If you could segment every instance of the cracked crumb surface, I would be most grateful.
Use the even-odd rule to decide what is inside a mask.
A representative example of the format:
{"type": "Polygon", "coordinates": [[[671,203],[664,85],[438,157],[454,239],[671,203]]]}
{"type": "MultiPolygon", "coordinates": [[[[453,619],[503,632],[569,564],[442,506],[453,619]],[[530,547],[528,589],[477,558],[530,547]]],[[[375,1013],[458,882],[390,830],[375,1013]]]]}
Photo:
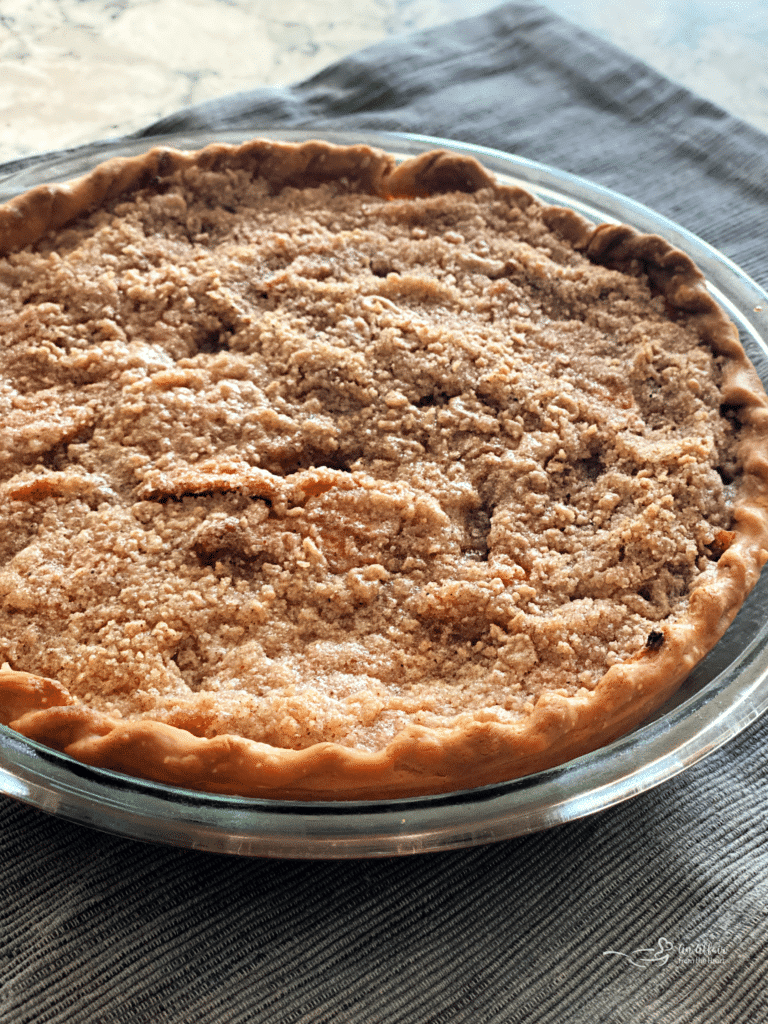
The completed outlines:
{"type": "Polygon", "coordinates": [[[592,689],[610,665],[639,653],[681,611],[692,586],[711,571],[731,524],[727,487],[736,473],[736,426],[720,409],[720,360],[679,313],[672,319],[645,279],[594,265],[545,225],[540,206],[491,191],[388,201],[332,185],[272,192],[244,171],[191,168],[177,172],[160,194],[141,190],[0,261],[0,414],[0,662],[61,682],[75,697],[116,717],[157,719],[204,736],[231,733],[294,749],[325,740],[378,751],[407,723],[443,727],[470,720],[512,722],[529,713],[541,692],[592,689]]]}

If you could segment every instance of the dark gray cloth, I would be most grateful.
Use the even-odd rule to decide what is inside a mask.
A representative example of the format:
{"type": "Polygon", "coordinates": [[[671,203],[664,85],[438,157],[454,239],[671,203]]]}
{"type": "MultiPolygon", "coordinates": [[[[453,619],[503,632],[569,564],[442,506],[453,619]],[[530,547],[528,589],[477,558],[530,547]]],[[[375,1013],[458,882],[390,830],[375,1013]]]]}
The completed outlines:
{"type": "MultiPolygon", "coordinates": [[[[765,837],[768,820],[767,721],[755,723],[728,746],[661,787],[600,814],[545,833],[464,851],[382,861],[306,862],[247,860],[141,844],[86,830],[6,799],[0,800],[0,882],[2,886],[0,1013],[1,1024],[177,1022],[308,1024],[515,1022],[614,1024],[700,1024],[768,1020],[768,854],[765,837]]],[[[143,135],[201,127],[250,127],[375,128],[444,136],[514,152],[599,181],[670,216],[723,250],[764,286],[768,285],[768,138],[664,79],[644,65],[533,5],[509,3],[488,15],[374,46],[289,89],[257,89],[186,110],[151,126],[143,135]]]]}

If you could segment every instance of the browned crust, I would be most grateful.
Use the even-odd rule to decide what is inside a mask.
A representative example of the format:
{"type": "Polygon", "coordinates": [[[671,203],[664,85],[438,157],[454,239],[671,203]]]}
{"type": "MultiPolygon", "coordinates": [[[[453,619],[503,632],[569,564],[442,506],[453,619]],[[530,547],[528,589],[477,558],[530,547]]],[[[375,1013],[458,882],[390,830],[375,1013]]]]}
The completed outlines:
{"type": "MultiPolygon", "coordinates": [[[[454,791],[510,779],[555,766],[602,746],[639,725],[671,696],[692,668],[722,636],[755,583],[768,556],[768,398],[738,339],[736,329],[707,291],[703,277],[689,257],[656,235],[642,235],[623,225],[593,226],[572,211],[550,206],[543,212],[548,224],[596,262],[619,270],[642,269],[672,308],[687,312],[704,340],[724,359],[723,398],[742,421],[740,459],[744,474],[734,506],[734,522],[712,576],[691,593],[688,610],[632,660],[611,666],[593,691],[567,697],[551,693],[541,696],[528,719],[518,724],[460,722],[450,731],[408,726],[381,752],[371,753],[324,742],[303,750],[284,750],[236,736],[203,737],[154,721],[122,721],[81,706],[59,683],[16,671],[0,671],[0,720],[22,734],[88,764],[174,785],[216,793],[283,799],[379,799],[454,791]]],[[[362,191],[386,197],[424,196],[438,193],[495,188],[521,206],[536,201],[523,190],[499,185],[476,161],[437,150],[396,165],[393,157],[364,146],[340,147],[318,142],[295,145],[257,140],[238,147],[214,145],[192,154],[157,148],[140,157],[110,160],[79,180],[62,185],[40,186],[0,208],[0,254],[26,245],[118,195],[149,185],[178,169],[191,166],[247,168],[269,180],[275,190],[343,178],[362,191]]]]}

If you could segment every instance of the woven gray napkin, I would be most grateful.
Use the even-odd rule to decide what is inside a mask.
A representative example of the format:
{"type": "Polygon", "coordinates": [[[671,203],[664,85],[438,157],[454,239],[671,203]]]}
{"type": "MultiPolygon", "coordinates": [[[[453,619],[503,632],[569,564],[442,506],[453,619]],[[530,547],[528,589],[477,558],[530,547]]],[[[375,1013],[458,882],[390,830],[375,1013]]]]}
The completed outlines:
{"type": "MultiPolygon", "coordinates": [[[[246,860],[136,843],[74,826],[4,798],[1,802],[0,1023],[5,1024],[128,1024],[269,1022],[273,1024],[445,1024],[503,1022],[618,1024],[724,1024],[768,1019],[768,850],[767,722],[757,722],[722,749],[665,785],[593,817],[540,834],[465,851],[377,861],[317,862],[246,860]]],[[[500,148],[582,175],[643,202],[704,237],[768,287],[768,138],[535,4],[508,4],[489,14],[369,48],[288,89],[258,89],[185,110],[151,126],[139,135],[213,128],[383,129],[434,135],[500,148]]]]}

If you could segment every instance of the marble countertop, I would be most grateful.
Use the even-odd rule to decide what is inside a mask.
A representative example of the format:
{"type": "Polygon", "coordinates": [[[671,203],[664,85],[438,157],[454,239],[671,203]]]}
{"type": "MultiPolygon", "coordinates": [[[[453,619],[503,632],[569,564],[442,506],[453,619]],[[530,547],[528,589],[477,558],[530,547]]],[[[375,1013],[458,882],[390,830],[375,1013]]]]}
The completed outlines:
{"type": "MultiPolygon", "coordinates": [[[[129,132],[184,106],[241,89],[298,82],[347,54],[385,38],[484,12],[496,5],[495,0],[359,0],[341,13],[337,0],[0,0],[0,161],[27,154],[80,144],[129,132]]],[[[729,3],[707,0],[549,0],[550,9],[645,60],[661,72],[763,130],[768,132],[768,21],[763,0],[729,3]]]]}

